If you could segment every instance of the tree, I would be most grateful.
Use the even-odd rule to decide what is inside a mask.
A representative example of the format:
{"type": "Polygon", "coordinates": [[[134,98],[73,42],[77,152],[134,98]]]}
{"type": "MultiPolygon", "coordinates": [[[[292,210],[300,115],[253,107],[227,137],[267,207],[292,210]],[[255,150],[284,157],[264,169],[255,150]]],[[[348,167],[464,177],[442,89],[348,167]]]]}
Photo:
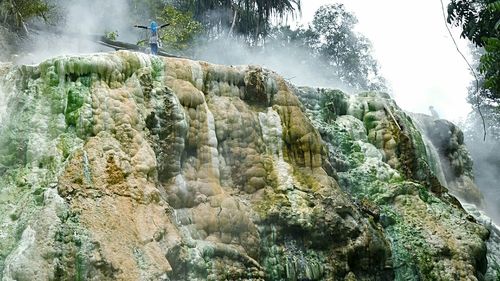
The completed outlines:
{"type": "Polygon", "coordinates": [[[496,176],[500,171],[500,153],[498,149],[500,141],[500,80],[500,55],[499,33],[500,21],[500,1],[482,0],[452,0],[448,7],[448,22],[462,27],[462,37],[469,39],[477,48],[471,47],[473,57],[472,68],[478,70],[475,74],[477,80],[469,88],[469,103],[474,104],[476,110],[470,113],[463,125],[464,138],[474,162],[475,181],[485,196],[488,210],[492,214],[496,214],[500,211],[496,176]]]}
{"type": "Polygon", "coordinates": [[[485,52],[480,59],[479,71],[484,77],[484,82],[481,86],[486,90],[483,94],[485,98],[500,101],[500,0],[452,0],[448,7],[448,22],[462,27],[462,31],[461,36],[470,40],[478,47],[484,47],[485,52]]]}
{"type": "Polygon", "coordinates": [[[371,44],[367,38],[357,33],[353,30],[357,20],[355,16],[344,9],[344,4],[333,4],[320,7],[320,8],[315,14],[313,21],[313,29],[320,37],[320,42],[324,42],[318,48],[321,56],[325,58],[329,69],[344,82],[355,88],[367,90],[374,89],[380,89],[384,83],[383,79],[378,75],[378,65],[371,55],[371,44]]]}
{"type": "Polygon", "coordinates": [[[379,75],[377,63],[371,54],[371,44],[367,38],[354,31],[357,20],[355,16],[347,11],[342,4],[321,6],[315,14],[312,25],[306,28],[302,27],[293,30],[288,26],[283,26],[272,29],[268,37],[266,46],[284,48],[296,59],[301,59],[300,54],[293,54],[297,47],[307,51],[308,59],[305,63],[314,63],[316,68],[322,67],[328,75],[330,80],[339,80],[351,87],[360,90],[385,90],[385,80],[379,75]]]}
{"type": "Polygon", "coordinates": [[[129,4],[138,20],[142,20],[150,18],[157,18],[163,11],[166,5],[165,1],[161,0],[129,0],[129,4]]]}
{"type": "Polygon", "coordinates": [[[191,12],[183,12],[176,9],[171,5],[167,5],[157,19],[170,24],[163,32],[162,30],[161,40],[167,49],[181,51],[187,49],[194,40],[203,30],[201,23],[194,20],[191,12]]]}
{"type": "Polygon", "coordinates": [[[272,43],[272,47],[277,46],[281,48],[287,48],[288,46],[299,47],[308,50],[309,54],[313,57],[319,56],[318,48],[321,44],[320,39],[320,35],[314,30],[310,27],[306,27],[300,26],[294,29],[289,26],[278,26],[270,29],[268,35],[266,47],[272,43]]]}
{"type": "Polygon", "coordinates": [[[39,17],[47,21],[47,15],[50,10],[49,5],[45,1],[41,0],[4,0],[0,2],[0,16],[2,20],[1,24],[11,30],[17,32],[21,32],[23,36],[28,34],[27,23],[30,19],[39,17]]]}
{"type": "Polygon", "coordinates": [[[277,18],[283,18],[289,15],[293,15],[300,10],[300,0],[189,0],[187,1],[179,1],[178,7],[186,11],[192,11],[196,20],[202,23],[209,38],[210,39],[217,39],[222,35],[242,36],[251,44],[255,45],[259,43],[259,40],[265,38],[270,28],[272,19],[277,18]]]}

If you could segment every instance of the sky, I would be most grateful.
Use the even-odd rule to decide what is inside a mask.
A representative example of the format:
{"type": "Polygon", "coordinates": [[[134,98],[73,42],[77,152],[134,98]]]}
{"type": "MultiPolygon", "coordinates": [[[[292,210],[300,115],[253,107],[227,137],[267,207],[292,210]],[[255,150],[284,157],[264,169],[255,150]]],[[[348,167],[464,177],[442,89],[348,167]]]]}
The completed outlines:
{"type": "MultiPolygon", "coordinates": [[[[359,21],[356,30],[368,38],[373,44],[373,54],[380,66],[381,73],[388,81],[392,90],[392,94],[399,106],[408,111],[430,114],[429,106],[433,106],[440,116],[456,123],[464,119],[471,109],[470,105],[466,102],[467,88],[473,77],[470,73],[467,65],[456,49],[446,29],[439,0],[381,0],[377,1],[369,0],[303,0],[301,23],[311,22],[315,12],[321,5],[337,3],[343,3],[347,10],[355,14],[359,21]]],[[[453,35],[458,44],[459,48],[466,56],[470,60],[467,40],[459,38],[460,29],[452,28],[453,35]]],[[[449,1],[443,0],[445,7],[449,1]]]]}

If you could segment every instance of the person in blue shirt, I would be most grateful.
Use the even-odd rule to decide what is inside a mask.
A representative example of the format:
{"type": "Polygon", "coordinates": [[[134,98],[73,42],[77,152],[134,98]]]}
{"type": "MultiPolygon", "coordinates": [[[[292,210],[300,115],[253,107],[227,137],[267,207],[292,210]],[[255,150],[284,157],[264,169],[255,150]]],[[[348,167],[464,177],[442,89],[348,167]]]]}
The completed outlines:
{"type": "Polygon", "coordinates": [[[163,28],[170,25],[171,24],[164,24],[160,26],[154,21],[152,21],[149,27],[147,26],[136,25],[133,27],[150,30],[151,31],[150,36],[149,43],[151,48],[151,52],[153,55],[157,55],[160,42],[159,38],[158,31],[163,28]]]}

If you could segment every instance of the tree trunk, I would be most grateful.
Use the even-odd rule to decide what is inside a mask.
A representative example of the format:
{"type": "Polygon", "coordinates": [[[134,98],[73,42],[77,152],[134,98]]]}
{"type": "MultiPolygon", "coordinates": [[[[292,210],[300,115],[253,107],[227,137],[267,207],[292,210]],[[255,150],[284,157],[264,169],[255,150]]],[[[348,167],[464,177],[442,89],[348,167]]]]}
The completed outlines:
{"type": "Polygon", "coordinates": [[[27,36],[28,34],[28,30],[25,22],[20,10],[18,8],[14,3],[12,0],[10,0],[11,10],[12,8],[12,13],[14,14],[14,18],[17,18],[18,22],[17,24],[16,22],[17,27],[21,27],[23,32],[23,34],[21,35],[27,36]]]}
{"type": "Polygon", "coordinates": [[[228,37],[232,36],[232,34],[233,34],[236,23],[236,22],[238,15],[238,11],[237,7],[233,6],[234,8],[234,14],[232,24],[228,34],[228,37]]]}

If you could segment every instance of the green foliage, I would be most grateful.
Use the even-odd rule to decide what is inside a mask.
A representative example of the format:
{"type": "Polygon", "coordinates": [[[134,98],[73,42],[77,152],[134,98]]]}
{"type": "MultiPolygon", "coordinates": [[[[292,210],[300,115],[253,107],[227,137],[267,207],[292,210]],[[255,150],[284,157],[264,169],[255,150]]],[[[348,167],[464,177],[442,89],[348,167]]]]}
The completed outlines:
{"type": "Polygon", "coordinates": [[[286,47],[291,46],[308,49],[310,50],[310,55],[313,56],[318,55],[317,48],[321,43],[320,40],[320,35],[314,29],[310,28],[299,27],[295,29],[291,29],[290,26],[280,26],[272,28],[268,36],[268,42],[272,42],[282,48],[286,47]]]}
{"type": "Polygon", "coordinates": [[[462,37],[467,38],[480,47],[484,47],[485,53],[481,56],[479,69],[484,79],[480,85],[486,90],[481,92],[481,97],[491,99],[496,102],[500,101],[500,1],[498,0],[452,0],[448,7],[448,22],[462,27],[462,37]]]}
{"type": "Polygon", "coordinates": [[[331,69],[344,82],[358,89],[376,89],[378,84],[384,83],[380,81],[373,83],[366,78],[378,76],[378,70],[377,65],[371,54],[371,44],[368,39],[354,31],[354,27],[357,21],[354,15],[345,10],[343,4],[324,5],[316,12],[313,22],[313,27],[325,43],[320,46],[319,51],[322,56],[326,58],[331,69]]]}
{"type": "Polygon", "coordinates": [[[496,2],[491,3],[487,5],[487,8],[492,12],[500,11],[500,1],[496,1],[496,2]]]}
{"type": "MultiPolygon", "coordinates": [[[[280,48],[297,47],[308,51],[308,57],[301,59],[306,63],[317,63],[314,59],[320,62],[316,65],[312,68],[324,68],[326,74],[331,81],[338,80],[351,87],[360,90],[385,90],[384,79],[379,75],[377,63],[371,54],[371,44],[367,38],[354,31],[357,20],[355,16],[346,10],[343,4],[333,4],[320,7],[314,17],[312,25],[306,28],[302,27],[292,30],[289,26],[274,28],[269,35],[267,40],[268,44],[277,42],[280,48]]],[[[292,57],[299,59],[293,52],[292,57]]]]}
{"type": "Polygon", "coordinates": [[[485,38],[484,41],[485,43],[484,48],[486,52],[480,59],[480,64],[479,69],[481,73],[485,76],[484,87],[490,90],[494,99],[500,99],[500,38],[485,38]]]}
{"type": "Polygon", "coordinates": [[[484,46],[483,38],[489,38],[499,36],[494,28],[500,16],[500,11],[496,8],[498,0],[452,0],[448,6],[448,22],[462,27],[462,37],[467,38],[479,46],[484,46]]]}
{"type": "Polygon", "coordinates": [[[118,31],[111,31],[109,32],[105,32],[105,36],[107,39],[115,41],[118,38],[119,34],[118,36],[118,31]]]}
{"type": "Polygon", "coordinates": [[[159,0],[129,0],[129,4],[138,20],[143,20],[149,18],[155,18],[159,16],[165,6],[165,1],[159,0]]]}
{"type": "Polygon", "coordinates": [[[290,15],[294,16],[300,9],[301,4],[300,0],[273,0],[269,1],[255,0],[189,0],[187,1],[179,1],[178,7],[183,10],[188,11],[192,11],[195,19],[203,24],[208,39],[216,39],[227,33],[241,36],[246,39],[249,43],[255,45],[268,34],[272,20],[277,18],[282,19],[290,15]]]}
{"type": "Polygon", "coordinates": [[[193,41],[203,30],[201,23],[193,19],[193,14],[190,12],[182,12],[171,5],[167,5],[158,17],[162,22],[167,22],[171,25],[162,30],[161,40],[167,49],[186,50],[193,41]]]}
{"type": "Polygon", "coordinates": [[[39,17],[47,21],[47,15],[51,8],[49,6],[45,1],[41,0],[4,0],[0,2],[0,16],[3,20],[3,24],[7,27],[13,30],[23,30],[27,33],[26,26],[26,22],[31,19],[39,17]]]}

